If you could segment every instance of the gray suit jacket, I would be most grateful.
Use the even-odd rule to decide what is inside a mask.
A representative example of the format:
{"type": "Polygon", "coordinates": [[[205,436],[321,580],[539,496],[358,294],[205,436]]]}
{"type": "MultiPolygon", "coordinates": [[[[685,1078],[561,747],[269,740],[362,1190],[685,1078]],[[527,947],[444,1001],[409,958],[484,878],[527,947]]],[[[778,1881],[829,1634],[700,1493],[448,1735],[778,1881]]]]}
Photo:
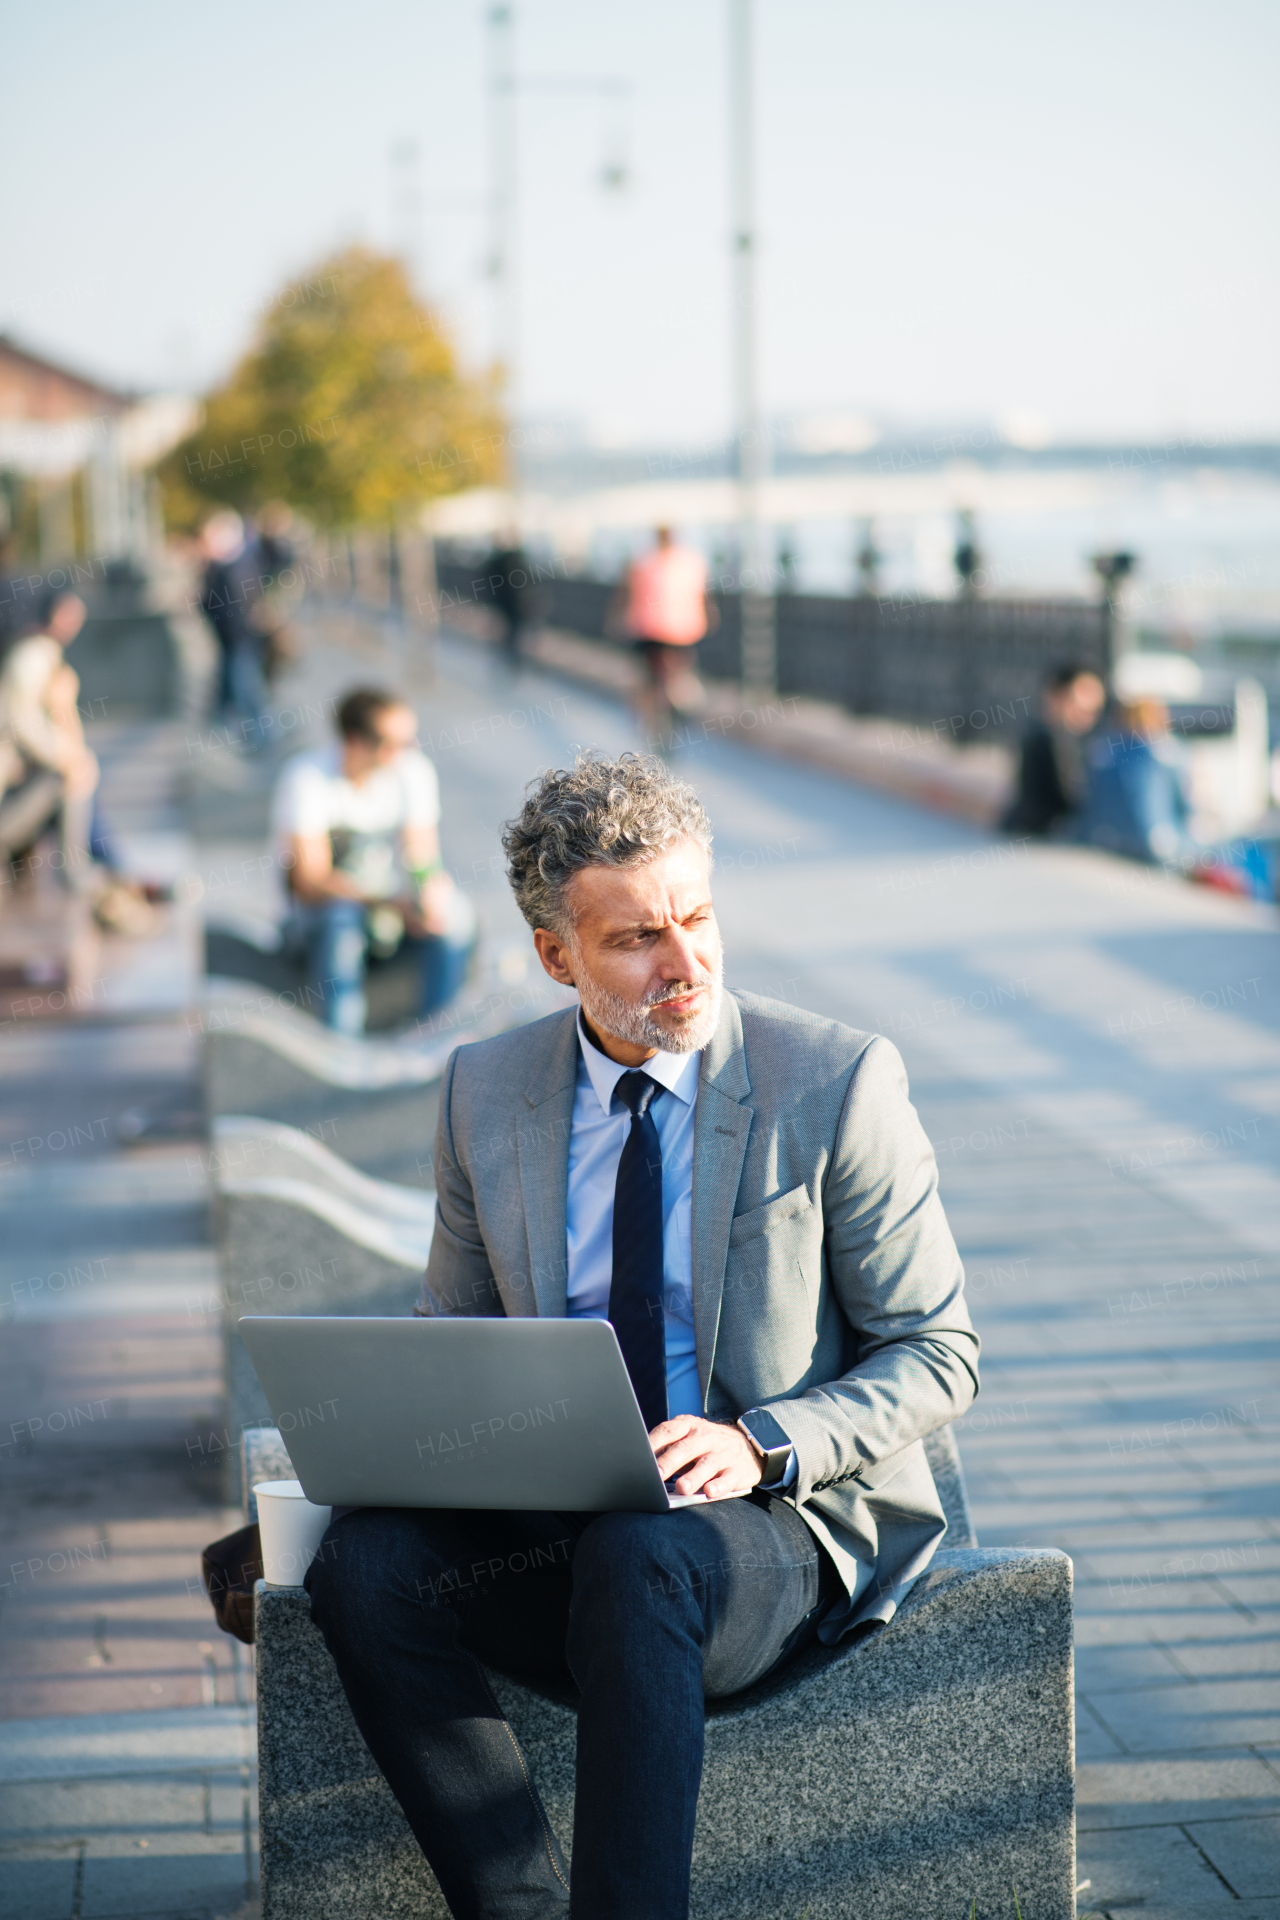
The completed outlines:
{"type": "MultiPolygon", "coordinates": [[[[832,1642],[856,1623],[888,1619],[946,1531],[921,1437],[966,1411],[977,1389],[977,1340],[964,1303],[962,1266],[938,1196],[935,1159],[908,1096],[901,1056],[889,1041],[750,994],[725,994],[718,1026],[703,1055],[696,1107],[692,1215],[693,1302],[699,1374],[708,1418],[729,1420],[753,1406],[767,1407],[794,1441],[799,1478],[788,1494],[833,1558],[849,1596],[825,1620],[821,1638],[832,1642]]],[[[507,1034],[457,1050],[446,1070],[435,1151],[439,1207],[420,1311],[426,1314],[560,1316],[566,1313],[568,1152],[578,1059],[574,1008],[507,1034]]]]}

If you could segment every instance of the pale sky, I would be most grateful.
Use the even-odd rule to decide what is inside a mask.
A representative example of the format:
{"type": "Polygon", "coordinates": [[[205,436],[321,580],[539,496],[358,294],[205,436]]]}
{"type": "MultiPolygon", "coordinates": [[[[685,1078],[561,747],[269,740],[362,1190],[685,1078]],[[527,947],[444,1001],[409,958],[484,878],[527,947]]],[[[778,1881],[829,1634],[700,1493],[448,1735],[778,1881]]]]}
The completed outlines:
{"type": "MultiPolygon", "coordinates": [[[[1280,436],[1280,113],[1280,9],[1273,0],[899,0],[757,0],[763,398],[768,412],[835,407],[933,421],[1032,412],[1063,438],[1209,433],[1280,436]]],[[[7,0],[5,108],[0,121],[0,324],[30,344],[115,380],[147,387],[203,383],[229,367],[272,291],[344,238],[393,241],[390,143],[412,138],[421,152],[426,277],[469,360],[482,361],[491,341],[486,281],[485,8],[473,0],[222,0],[215,10],[180,0],[51,0],[21,9],[7,0]]],[[[627,123],[588,92],[526,91],[520,106],[524,402],[532,412],[577,415],[618,436],[697,439],[729,421],[726,0],[516,0],[520,70],[529,77],[623,77],[632,87],[627,123]],[[595,176],[625,133],[634,174],[625,196],[603,194],[595,176]]]]}

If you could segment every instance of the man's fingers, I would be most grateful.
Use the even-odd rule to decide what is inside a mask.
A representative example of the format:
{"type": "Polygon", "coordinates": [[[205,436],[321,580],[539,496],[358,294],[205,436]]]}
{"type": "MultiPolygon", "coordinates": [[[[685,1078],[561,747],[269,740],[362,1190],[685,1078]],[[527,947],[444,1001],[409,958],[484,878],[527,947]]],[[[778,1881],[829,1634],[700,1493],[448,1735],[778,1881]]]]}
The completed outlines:
{"type": "Polygon", "coordinates": [[[704,1464],[700,1462],[686,1472],[676,1477],[673,1483],[676,1491],[683,1494],[693,1494],[705,1491],[710,1477],[704,1468],[704,1464]]]}
{"type": "Polygon", "coordinates": [[[739,1434],[722,1426],[690,1416],[678,1416],[651,1429],[650,1438],[661,1474],[681,1494],[703,1493],[718,1499],[745,1489],[751,1484],[749,1468],[756,1461],[739,1434]]]}
{"type": "Polygon", "coordinates": [[[666,1473],[674,1470],[674,1466],[666,1463],[683,1464],[694,1459],[707,1450],[705,1437],[695,1432],[680,1432],[665,1438],[659,1438],[658,1430],[654,1430],[650,1437],[656,1457],[666,1473]]]}
{"type": "Polygon", "coordinates": [[[674,1460],[691,1461],[698,1458],[709,1457],[720,1450],[715,1440],[703,1432],[695,1431],[679,1435],[659,1446],[656,1451],[660,1459],[664,1457],[674,1460]]]}
{"type": "Polygon", "coordinates": [[[670,1478],[675,1474],[685,1472],[707,1458],[705,1450],[696,1444],[687,1446],[674,1443],[657,1455],[657,1461],[664,1478],[670,1478]]]}
{"type": "Polygon", "coordinates": [[[712,1464],[713,1456],[700,1435],[690,1435],[681,1440],[673,1441],[657,1453],[658,1464],[665,1478],[670,1478],[675,1474],[687,1472],[704,1463],[712,1464]]]}
{"type": "Polygon", "coordinates": [[[700,1452],[680,1467],[672,1467],[664,1473],[664,1478],[675,1479],[677,1490],[683,1493],[702,1491],[714,1480],[719,1479],[728,1482],[733,1480],[733,1466],[719,1458],[713,1452],[700,1452]]]}

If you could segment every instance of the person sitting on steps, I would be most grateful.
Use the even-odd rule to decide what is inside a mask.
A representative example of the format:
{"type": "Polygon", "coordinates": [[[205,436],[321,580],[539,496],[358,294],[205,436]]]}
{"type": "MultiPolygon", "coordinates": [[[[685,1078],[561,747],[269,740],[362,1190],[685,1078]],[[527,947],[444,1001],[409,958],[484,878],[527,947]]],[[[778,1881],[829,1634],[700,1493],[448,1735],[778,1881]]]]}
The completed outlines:
{"type": "Polygon", "coordinates": [[[448,1002],[462,985],[475,943],[475,912],[440,862],[439,789],[435,768],[417,746],[417,720],[411,708],[393,693],[374,687],[349,691],[337,710],[339,741],[330,747],[294,756],[281,771],[272,808],[276,847],[292,905],[287,935],[305,951],[311,1000],[328,1026],[350,1035],[363,1034],[366,1020],[365,971],[371,943],[392,951],[404,940],[419,951],[421,967],[420,1015],[424,1017],[448,1002]]]}
{"type": "Polygon", "coordinates": [[[92,900],[94,916],[103,930],[141,938],[156,931],[160,923],[151,901],[166,896],[166,890],[126,878],[102,817],[99,800],[100,765],[86,742],[79,705],[80,679],[64,654],[84,626],[87,608],[79,596],[64,587],[47,589],[36,606],[34,628],[11,645],[0,671],[0,857],[18,861],[55,822],[62,841],[54,863],[67,889],[92,900]]]}

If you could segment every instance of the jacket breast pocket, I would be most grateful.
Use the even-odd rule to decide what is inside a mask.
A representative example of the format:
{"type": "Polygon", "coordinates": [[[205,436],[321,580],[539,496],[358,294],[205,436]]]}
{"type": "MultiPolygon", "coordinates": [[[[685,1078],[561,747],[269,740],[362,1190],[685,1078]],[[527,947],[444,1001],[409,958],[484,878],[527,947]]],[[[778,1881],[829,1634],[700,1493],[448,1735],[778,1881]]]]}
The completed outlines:
{"type": "Polygon", "coordinates": [[[721,1341],[717,1348],[717,1368],[725,1361],[739,1393],[760,1399],[795,1391],[806,1381],[813,1365],[821,1267],[822,1215],[803,1185],[732,1220],[722,1295],[721,1341]]]}
{"type": "Polygon", "coordinates": [[[728,1244],[733,1250],[784,1226],[794,1231],[801,1226],[803,1216],[812,1213],[813,1205],[806,1187],[801,1184],[784,1195],[732,1219],[728,1244]]]}

